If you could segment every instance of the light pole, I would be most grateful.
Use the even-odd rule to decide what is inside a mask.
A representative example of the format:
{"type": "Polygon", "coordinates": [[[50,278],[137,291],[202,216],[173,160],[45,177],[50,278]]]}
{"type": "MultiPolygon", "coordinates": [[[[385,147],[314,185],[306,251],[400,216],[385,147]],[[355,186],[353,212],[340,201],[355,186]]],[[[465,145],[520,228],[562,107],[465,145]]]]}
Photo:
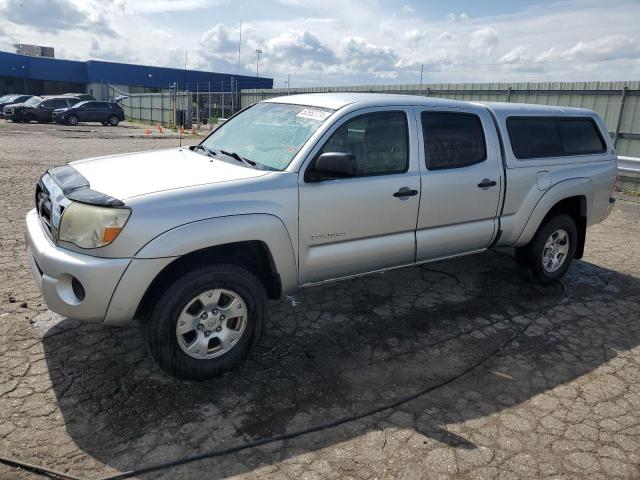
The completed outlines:
{"type": "Polygon", "coordinates": [[[256,77],[259,77],[259,63],[260,55],[263,53],[261,49],[256,49],[255,52],[257,57],[256,62],[256,77]]]}

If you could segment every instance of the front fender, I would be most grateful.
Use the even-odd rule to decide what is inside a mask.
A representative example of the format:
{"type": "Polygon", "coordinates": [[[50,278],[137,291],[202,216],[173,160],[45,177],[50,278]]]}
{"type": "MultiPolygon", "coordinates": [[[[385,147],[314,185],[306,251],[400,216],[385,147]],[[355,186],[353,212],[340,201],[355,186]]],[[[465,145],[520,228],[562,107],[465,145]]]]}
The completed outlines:
{"type": "Polygon", "coordinates": [[[561,181],[554,185],[546,191],[535,206],[517,240],[513,246],[520,247],[525,245],[530,242],[545,217],[554,206],[562,200],[570,197],[583,196],[587,199],[587,210],[593,201],[593,186],[590,178],[579,177],[561,181]]]}
{"type": "Polygon", "coordinates": [[[281,278],[283,292],[292,291],[297,285],[297,268],[294,251],[291,239],[286,227],[280,218],[269,214],[242,214],[201,220],[178,226],[159,235],[142,247],[135,255],[134,259],[151,259],[171,257],[179,257],[201,249],[239,242],[248,241],[261,241],[265,243],[270,252],[277,271],[281,278]]]}

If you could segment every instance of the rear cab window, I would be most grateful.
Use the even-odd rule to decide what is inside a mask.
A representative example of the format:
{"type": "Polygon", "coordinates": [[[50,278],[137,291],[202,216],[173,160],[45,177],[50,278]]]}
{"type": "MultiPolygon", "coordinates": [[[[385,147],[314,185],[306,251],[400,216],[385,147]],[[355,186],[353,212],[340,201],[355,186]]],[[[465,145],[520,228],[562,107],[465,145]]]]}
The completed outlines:
{"type": "Polygon", "coordinates": [[[515,157],[522,160],[555,157],[562,157],[602,153],[606,151],[606,145],[597,126],[591,117],[520,117],[513,116],[507,119],[507,128],[512,149],[515,157]]]}

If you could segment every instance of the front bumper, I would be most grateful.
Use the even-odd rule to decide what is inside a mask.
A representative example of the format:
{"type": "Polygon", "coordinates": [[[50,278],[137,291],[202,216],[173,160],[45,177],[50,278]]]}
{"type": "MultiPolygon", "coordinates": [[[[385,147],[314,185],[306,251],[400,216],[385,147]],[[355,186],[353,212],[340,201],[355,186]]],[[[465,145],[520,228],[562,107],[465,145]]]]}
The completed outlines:
{"type": "Polygon", "coordinates": [[[55,246],[43,229],[35,208],[26,215],[26,241],[32,273],[48,307],[53,311],[68,318],[86,321],[100,322],[104,321],[111,298],[120,280],[131,261],[129,258],[121,259],[101,258],[69,251],[55,246]],[[84,290],[84,298],[80,299],[74,291],[72,283],[74,278],[81,284],[84,290]]]}

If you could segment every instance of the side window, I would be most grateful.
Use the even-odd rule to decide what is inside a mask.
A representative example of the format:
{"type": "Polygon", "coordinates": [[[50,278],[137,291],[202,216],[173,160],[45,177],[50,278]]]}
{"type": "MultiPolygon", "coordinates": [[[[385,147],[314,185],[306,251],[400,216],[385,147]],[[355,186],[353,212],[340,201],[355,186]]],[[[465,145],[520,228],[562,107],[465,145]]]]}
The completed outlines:
{"type": "Polygon", "coordinates": [[[54,107],[54,104],[52,100],[46,100],[40,104],[41,107],[46,108],[50,108],[54,107]]]}
{"type": "Polygon", "coordinates": [[[558,127],[561,139],[564,147],[564,151],[568,154],[576,155],[598,153],[604,152],[607,149],[592,119],[558,119],[558,127]]]}
{"type": "Polygon", "coordinates": [[[507,121],[507,127],[513,152],[518,159],[526,159],[590,154],[605,152],[606,146],[592,118],[523,117],[509,117],[507,121]]]}
{"type": "Polygon", "coordinates": [[[507,120],[507,127],[513,152],[517,158],[522,159],[550,157],[563,155],[562,141],[554,118],[516,117],[512,117],[507,120]]]}
{"type": "Polygon", "coordinates": [[[63,99],[56,99],[58,100],[53,100],[53,104],[54,108],[64,108],[68,106],[67,102],[63,99]]]}
{"type": "Polygon", "coordinates": [[[433,170],[464,167],[479,163],[486,159],[486,145],[481,121],[477,115],[465,113],[435,112],[422,112],[421,119],[424,141],[426,169],[433,170]]]}
{"type": "Polygon", "coordinates": [[[346,122],[337,129],[323,147],[320,153],[335,152],[351,153],[355,157],[357,168],[357,176],[362,176],[403,172],[407,170],[409,158],[408,137],[408,129],[406,115],[402,112],[381,112],[358,116],[346,122]]]}

